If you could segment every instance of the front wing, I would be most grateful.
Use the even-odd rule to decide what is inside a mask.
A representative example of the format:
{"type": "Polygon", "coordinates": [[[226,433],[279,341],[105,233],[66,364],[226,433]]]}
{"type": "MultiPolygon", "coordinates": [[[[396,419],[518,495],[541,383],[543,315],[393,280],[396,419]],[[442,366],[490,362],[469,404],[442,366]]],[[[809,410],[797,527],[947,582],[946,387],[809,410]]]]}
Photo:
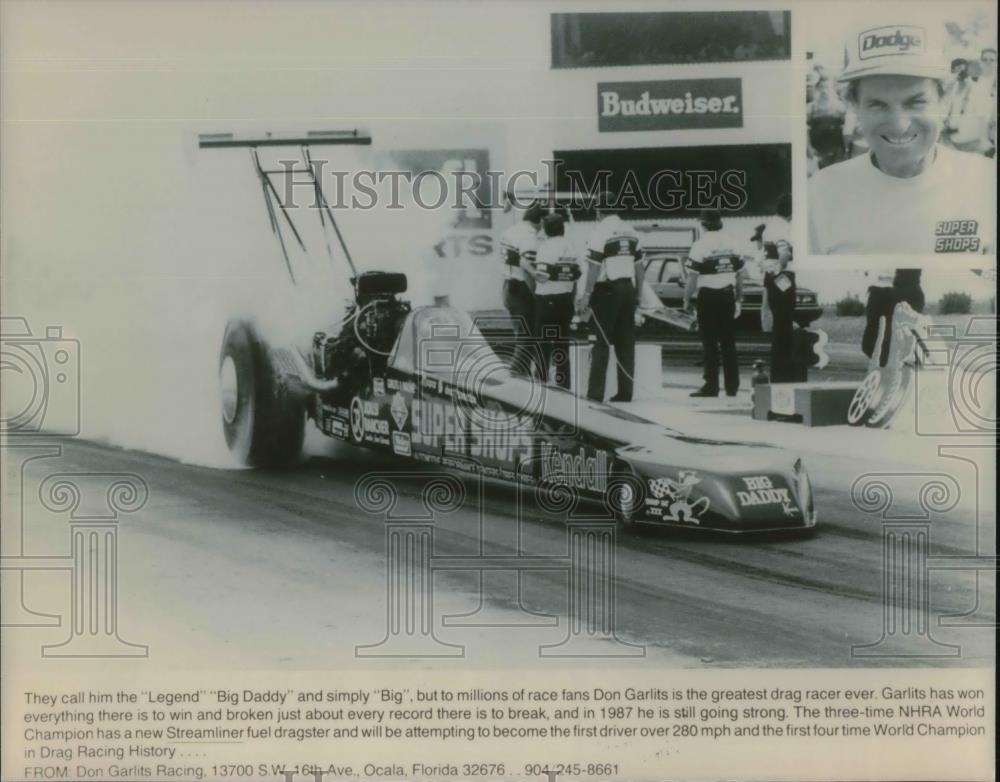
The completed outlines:
{"type": "Polygon", "coordinates": [[[638,489],[637,522],[732,532],[768,531],[806,529],[814,526],[816,518],[807,477],[793,469],[787,472],[774,470],[729,474],[723,474],[652,463],[632,465],[638,489]]]}

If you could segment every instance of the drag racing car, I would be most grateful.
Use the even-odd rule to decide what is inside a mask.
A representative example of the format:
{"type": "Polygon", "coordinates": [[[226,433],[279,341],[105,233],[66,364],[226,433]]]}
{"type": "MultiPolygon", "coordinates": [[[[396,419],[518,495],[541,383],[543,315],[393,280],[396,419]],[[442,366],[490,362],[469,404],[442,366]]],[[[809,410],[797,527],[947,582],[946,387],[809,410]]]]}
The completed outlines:
{"type": "Polygon", "coordinates": [[[809,478],[802,462],[775,448],[721,442],[686,436],[609,405],[582,399],[555,386],[512,374],[467,313],[448,307],[411,307],[397,297],[407,285],[404,275],[367,272],[354,279],[358,301],[337,333],[317,332],[306,356],[293,346],[268,346],[251,321],[233,321],[225,333],[220,365],[223,428],[229,449],[244,463],[254,465],[288,464],[297,458],[308,418],[326,435],[353,445],[486,477],[572,493],[605,502],[620,524],[654,523],[737,531],[811,528],[817,520],[809,478]]]}
{"type": "MultiPolygon", "coordinates": [[[[777,448],[692,437],[643,419],[614,406],[581,398],[553,385],[514,374],[484,337],[469,314],[447,306],[412,307],[402,297],[408,286],[404,273],[357,272],[339,230],[337,234],[352,271],[353,301],[342,320],[298,344],[274,344],[251,317],[231,320],[224,333],[219,363],[222,428],[229,451],[241,464],[264,467],[286,466],[297,462],[309,421],[325,435],[358,448],[375,449],[396,460],[413,460],[497,480],[529,485],[558,497],[602,502],[621,527],[644,523],[735,532],[812,529],[817,520],[810,480],[802,461],[777,448]]],[[[262,179],[271,175],[254,159],[262,179]]],[[[210,142],[234,147],[232,138],[210,142]]],[[[334,213],[323,210],[334,230],[334,213]]],[[[324,205],[317,181],[317,202],[324,205]]],[[[265,200],[274,189],[264,186],[265,200]]]]}

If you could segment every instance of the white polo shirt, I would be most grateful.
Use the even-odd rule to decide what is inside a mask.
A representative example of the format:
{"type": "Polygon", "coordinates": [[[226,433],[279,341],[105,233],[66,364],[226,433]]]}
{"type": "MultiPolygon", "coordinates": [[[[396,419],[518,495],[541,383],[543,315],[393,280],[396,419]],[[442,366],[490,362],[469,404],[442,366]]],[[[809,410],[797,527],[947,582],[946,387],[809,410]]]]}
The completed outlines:
{"type": "Polygon", "coordinates": [[[602,264],[596,282],[610,281],[620,279],[631,279],[635,282],[635,262],[641,258],[643,253],[637,232],[617,215],[611,215],[601,220],[594,228],[588,247],[588,261],[602,264]]]}
{"type": "Polygon", "coordinates": [[[732,236],[720,229],[716,231],[703,231],[702,235],[691,246],[686,263],[687,270],[698,274],[697,285],[699,290],[703,288],[722,289],[731,286],[735,286],[737,275],[744,267],[745,263],[732,236]]]}
{"type": "Polygon", "coordinates": [[[996,167],[992,160],[977,154],[962,152],[937,144],[935,158],[922,174],[909,178],[898,178],[885,174],[875,166],[870,155],[862,155],[820,170],[809,181],[808,207],[811,251],[818,254],[916,254],[955,253],[980,254],[996,252],[995,198],[996,190],[996,167]]]}
{"type": "Polygon", "coordinates": [[[536,281],[535,296],[542,296],[572,293],[577,279],[581,277],[581,266],[571,241],[565,236],[545,237],[539,244],[534,263],[535,269],[549,274],[549,280],[536,281]]]}
{"type": "Polygon", "coordinates": [[[531,284],[530,270],[535,259],[539,239],[537,230],[527,221],[522,220],[509,228],[501,235],[499,242],[505,277],[509,279],[515,279],[531,284]]]}
{"type": "Polygon", "coordinates": [[[792,227],[791,222],[779,217],[768,221],[762,238],[765,245],[759,253],[759,261],[762,272],[776,274],[782,270],[780,258],[768,258],[768,245],[774,245],[774,249],[779,255],[783,252],[787,252],[792,259],[785,265],[784,270],[789,271],[794,271],[794,263],[792,227]]]}

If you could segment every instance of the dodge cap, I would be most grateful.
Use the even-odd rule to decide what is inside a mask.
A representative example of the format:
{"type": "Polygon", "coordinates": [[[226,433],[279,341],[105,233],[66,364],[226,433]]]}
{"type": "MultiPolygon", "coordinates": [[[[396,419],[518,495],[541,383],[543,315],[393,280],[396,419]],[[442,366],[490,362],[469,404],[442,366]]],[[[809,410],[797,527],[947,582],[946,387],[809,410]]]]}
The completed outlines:
{"type": "Polygon", "coordinates": [[[949,74],[949,62],[944,55],[944,30],[941,25],[913,18],[904,11],[888,21],[877,21],[855,27],[847,36],[844,51],[844,68],[838,79],[841,83],[872,75],[898,75],[945,80],[949,74]]]}

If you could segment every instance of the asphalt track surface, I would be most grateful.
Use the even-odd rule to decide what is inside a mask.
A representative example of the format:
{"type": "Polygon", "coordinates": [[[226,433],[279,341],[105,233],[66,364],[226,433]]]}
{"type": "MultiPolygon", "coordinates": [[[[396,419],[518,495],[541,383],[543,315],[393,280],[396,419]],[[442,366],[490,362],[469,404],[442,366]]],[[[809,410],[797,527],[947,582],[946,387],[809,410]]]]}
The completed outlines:
{"type": "MultiPolygon", "coordinates": [[[[410,472],[410,477],[389,476],[398,490],[397,514],[424,513],[421,488],[441,470],[328,443],[318,435],[310,440],[314,454],[294,469],[273,472],[214,469],[79,440],[61,441],[58,453],[25,466],[7,456],[7,502],[21,481],[26,535],[33,548],[65,549],[65,518],[46,514],[37,503],[39,482],[49,473],[137,473],[149,484],[149,501],[135,516],[123,517],[120,535],[123,635],[150,642],[151,658],[169,666],[226,664],[298,668],[357,663],[356,646],[378,642],[385,634],[385,516],[361,511],[355,501],[355,483],[372,473],[410,472]]],[[[994,658],[995,574],[946,569],[929,573],[929,630],[897,625],[873,655],[861,657],[851,647],[880,641],[884,625],[882,526],[878,519],[858,511],[849,499],[849,472],[813,464],[812,472],[821,522],[814,534],[734,538],[687,531],[651,530],[617,536],[614,626],[620,644],[597,642],[607,655],[643,653],[620,664],[688,667],[783,666],[828,667],[926,665],[991,666],[994,658]]],[[[567,573],[541,570],[526,573],[457,571],[437,573],[433,580],[435,636],[473,665],[538,666],[539,645],[556,645],[567,636],[567,573]]],[[[562,556],[567,552],[566,517],[544,512],[526,489],[463,477],[466,497],[460,508],[434,516],[435,556],[513,555],[562,556]]],[[[995,541],[994,517],[967,504],[931,519],[931,557],[969,557],[995,541]]],[[[58,583],[30,588],[30,575],[25,598],[56,614],[61,613],[58,583]]],[[[904,515],[917,509],[900,496],[893,509],[904,515]]]]}

